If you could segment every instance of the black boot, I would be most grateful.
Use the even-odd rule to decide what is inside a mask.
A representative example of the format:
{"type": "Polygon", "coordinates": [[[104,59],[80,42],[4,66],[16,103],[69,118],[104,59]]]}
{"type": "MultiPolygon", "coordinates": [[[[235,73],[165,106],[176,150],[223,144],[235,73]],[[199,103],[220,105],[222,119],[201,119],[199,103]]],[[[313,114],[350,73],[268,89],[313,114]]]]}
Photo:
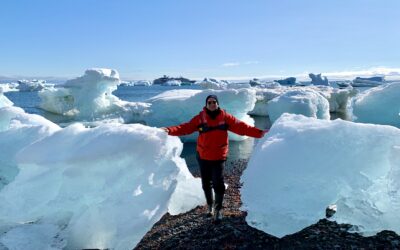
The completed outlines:
{"type": "Polygon", "coordinates": [[[222,210],[222,209],[218,210],[215,210],[213,216],[213,221],[216,225],[217,224],[221,223],[223,217],[222,210]]]}
{"type": "Polygon", "coordinates": [[[224,194],[223,190],[222,192],[215,193],[215,210],[221,210],[222,208],[223,199],[224,195],[224,194]]]}
{"type": "Polygon", "coordinates": [[[213,213],[213,193],[211,189],[209,192],[204,190],[205,195],[207,203],[207,217],[211,217],[213,213]]]}
{"type": "Polygon", "coordinates": [[[209,217],[212,217],[213,215],[213,205],[207,205],[207,215],[205,216],[209,217]]]}
{"type": "Polygon", "coordinates": [[[222,207],[224,192],[220,192],[222,193],[216,193],[215,196],[215,208],[213,216],[213,219],[216,224],[221,222],[223,216],[222,213],[222,207]]]}

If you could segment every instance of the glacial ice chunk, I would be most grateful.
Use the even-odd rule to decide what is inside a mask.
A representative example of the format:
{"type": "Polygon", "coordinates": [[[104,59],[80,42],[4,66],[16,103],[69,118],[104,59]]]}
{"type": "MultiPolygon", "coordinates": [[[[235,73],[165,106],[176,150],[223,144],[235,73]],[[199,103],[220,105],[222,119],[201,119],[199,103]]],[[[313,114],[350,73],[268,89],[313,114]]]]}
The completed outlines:
{"type": "Polygon", "coordinates": [[[328,77],[324,77],[324,78],[323,80],[321,74],[318,74],[316,75],[312,73],[310,73],[309,76],[311,79],[311,84],[315,85],[319,85],[330,86],[329,82],[327,78],[328,77]]]}
{"type": "Polygon", "coordinates": [[[248,211],[247,222],[254,227],[279,237],[296,232],[312,224],[325,217],[325,210],[330,205],[336,205],[337,211],[331,218],[339,223],[348,223],[356,226],[361,234],[370,235],[382,230],[392,230],[400,234],[400,222],[398,218],[400,211],[400,159],[400,129],[389,126],[355,123],[338,119],[333,121],[310,118],[300,115],[284,114],[273,125],[268,135],[259,142],[254,150],[248,166],[242,175],[243,187],[241,191],[243,204],[242,209],[248,211]]]}
{"type": "Polygon", "coordinates": [[[21,149],[59,130],[59,126],[49,121],[38,115],[25,113],[21,108],[15,107],[10,107],[0,108],[0,184],[0,190],[6,185],[13,181],[19,170],[15,156],[21,149]]]}
{"type": "Polygon", "coordinates": [[[297,88],[299,89],[290,90],[268,102],[268,111],[271,122],[273,122],[276,120],[284,113],[302,114],[306,116],[311,117],[322,119],[330,119],[329,106],[329,102],[321,94],[316,91],[309,88],[305,89],[297,88]]]}
{"type": "Polygon", "coordinates": [[[79,120],[88,120],[93,121],[97,119],[113,119],[120,118],[126,123],[134,121],[142,120],[142,116],[148,112],[148,104],[138,102],[136,103],[122,101],[111,93],[116,89],[120,82],[119,75],[116,70],[95,68],[86,70],[84,75],[75,79],[70,80],[65,83],[62,88],[48,89],[38,92],[42,101],[40,107],[45,110],[54,113],[77,118],[79,120]]]}
{"type": "Polygon", "coordinates": [[[385,83],[385,78],[382,76],[377,76],[373,77],[369,77],[365,78],[361,77],[357,77],[352,81],[351,85],[354,87],[373,87],[378,86],[384,83],[385,83]]]}
{"type": "Polygon", "coordinates": [[[353,109],[354,119],[356,122],[369,123],[382,124],[395,126],[400,128],[400,82],[393,82],[378,87],[372,88],[360,94],[355,97],[352,105],[353,109]]]}
{"type": "Polygon", "coordinates": [[[107,124],[92,128],[85,128],[82,124],[76,123],[24,146],[17,152],[13,152],[19,172],[13,181],[4,187],[0,192],[0,226],[1,230],[0,241],[5,247],[12,249],[21,249],[32,241],[32,246],[64,246],[68,249],[106,248],[115,249],[132,249],[160,217],[168,211],[172,213],[181,213],[205,202],[203,196],[200,180],[193,177],[188,171],[184,160],[179,157],[183,146],[178,138],[169,136],[162,130],[138,124],[107,124]],[[190,188],[191,197],[186,197],[186,188],[190,188]]]}

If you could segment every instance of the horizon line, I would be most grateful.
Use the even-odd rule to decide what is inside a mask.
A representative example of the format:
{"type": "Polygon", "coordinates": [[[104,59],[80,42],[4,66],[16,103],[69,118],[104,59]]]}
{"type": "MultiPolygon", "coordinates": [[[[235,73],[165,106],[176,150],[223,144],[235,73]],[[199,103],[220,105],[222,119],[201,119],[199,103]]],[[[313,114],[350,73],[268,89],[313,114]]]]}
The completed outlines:
{"type": "MultiPolygon", "coordinates": [[[[322,77],[326,77],[330,80],[351,80],[357,77],[365,77],[382,76],[393,80],[400,79],[400,68],[396,68],[388,67],[380,66],[382,67],[374,67],[364,70],[349,70],[328,72],[314,73],[317,74],[321,74],[322,77]]],[[[290,77],[295,77],[299,79],[309,79],[309,72],[302,72],[302,73],[283,75],[285,74],[278,75],[278,74],[246,76],[215,76],[193,77],[184,77],[194,80],[201,80],[205,78],[212,78],[220,80],[230,80],[234,81],[245,80],[251,80],[257,78],[257,79],[266,80],[284,79],[290,77]]],[[[83,74],[76,76],[35,76],[13,75],[9,76],[5,75],[0,75],[0,81],[8,81],[25,79],[29,80],[36,79],[52,80],[59,81],[73,79],[79,77],[83,75],[83,74]]],[[[152,79],[156,79],[165,75],[172,77],[167,74],[160,74],[160,77],[149,77],[145,78],[135,77],[119,77],[123,81],[146,80],[152,79]]],[[[171,76],[174,77],[182,77],[183,73],[178,76],[171,76]]]]}

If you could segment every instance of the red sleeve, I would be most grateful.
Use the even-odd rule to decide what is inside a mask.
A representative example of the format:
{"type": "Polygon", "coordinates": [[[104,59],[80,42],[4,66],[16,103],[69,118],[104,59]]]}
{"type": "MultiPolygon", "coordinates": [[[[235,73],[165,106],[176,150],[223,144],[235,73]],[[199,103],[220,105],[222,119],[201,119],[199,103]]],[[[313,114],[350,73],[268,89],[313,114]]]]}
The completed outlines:
{"type": "Polygon", "coordinates": [[[255,127],[249,125],[239,120],[232,115],[227,113],[226,114],[226,118],[225,118],[228,125],[228,130],[240,135],[244,135],[257,138],[261,138],[263,134],[263,131],[255,127]]]}
{"type": "Polygon", "coordinates": [[[167,127],[168,131],[169,130],[168,134],[170,135],[177,136],[181,136],[190,134],[198,130],[198,125],[200,124],[199,119],[199,115],[194,116],[189,122],[185,123],[175,126],[167,127]]]}

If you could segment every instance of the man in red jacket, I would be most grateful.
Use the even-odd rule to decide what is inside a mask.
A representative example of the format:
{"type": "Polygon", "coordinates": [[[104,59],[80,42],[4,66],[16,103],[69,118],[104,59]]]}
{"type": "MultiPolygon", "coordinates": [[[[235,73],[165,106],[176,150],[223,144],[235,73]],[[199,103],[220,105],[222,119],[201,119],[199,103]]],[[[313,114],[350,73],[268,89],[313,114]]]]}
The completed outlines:
{"type": "Polygon", "coordinates": [[[219,107],[218,99],[216,95],[209,95],[206,99],[206,105],[201,112],[188,122],[175,126],[161,128],[170,135],[177,136],[187,135],[192,133],[198,131],[199,135],[197,141],[197,159],[200,167],[200,171],[202,182],[202,187],[204,191],[208,206],[208,216],[214,215],[213,218],[216,223],[220,222],[222,218],[222,205],[225,188],[223,174],[223,170],[228,152],[228,130],[237,134],[260,138],[269,130],[264,131],[249,125],[239,120],[219,107]],[[215,195],[214,212],[213,214],[213,200],[212,187],[214,190],[215,195]]]}

